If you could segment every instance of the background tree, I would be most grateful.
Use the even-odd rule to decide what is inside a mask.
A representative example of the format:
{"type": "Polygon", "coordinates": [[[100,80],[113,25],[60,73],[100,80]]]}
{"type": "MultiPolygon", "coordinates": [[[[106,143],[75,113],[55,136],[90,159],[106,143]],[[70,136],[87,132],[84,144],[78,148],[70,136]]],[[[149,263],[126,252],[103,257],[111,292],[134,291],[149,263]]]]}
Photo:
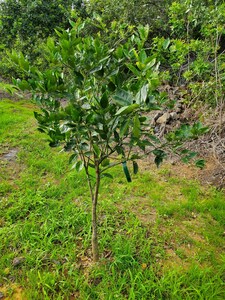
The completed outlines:
{"type": "Polygon", "coordinates": [[[38,65],[43,65],[42,45],[48,36],[55,36],[55,28],[69,28],[69,18],[74,14],[82,17],[86,17],[85,8],[81,0],[53,0],[49,1],[45,0],[26,1],[22,0],[14,1],[10,0],[0,1],[0,33],[1,37],[0,52],[0,70],[1,76],[6,78],[12,75],[20,75],[19,70],[14,68],[7,60],[6,51],[10,49],[17,49],[17,51],[21,51],[26,55],[34,62],[38,65]]]}
{"type": "Polygon", "coordinates": [[[144,25],[148,24],[150,28],[151,35],[163,34],[167,34],[169,28],[167,24],[168,22],[168,17],[167,13],[171,0],[164,1],[160,1],[134,0],[129,1],[125,0],[117,0],[109,1],[111,0],[101,1],[91,0],[89,1],[84,1],[86,8],[87,12],[90,14],[96,13],[100,15],[106,23],[110,22],[114,20],[125,22],[129,24],[136,25],[140,24],[144,25]]]}
{"type": "Polygon", "coordinates": [[[78,0],[68,0],[64,1],[60,0],[54,0],[50,1],[42,0],[29,1],[19,0],[20,1],[5,0],[0,3],[0,18],[1,26],[0,30],[3,42],[9,47],[12,43],[14,44],[17,37],[23,42],[29,41],[34,43],[36,38],[40,38],[44,39],[50,35],[54,34],[54,29],[57,27],[67,28],[69,26],[68,19],[71,14],[71,10],[76,10],[77,13],[84,14],[84,6],[82,6],[82,1],[78,0]]]}

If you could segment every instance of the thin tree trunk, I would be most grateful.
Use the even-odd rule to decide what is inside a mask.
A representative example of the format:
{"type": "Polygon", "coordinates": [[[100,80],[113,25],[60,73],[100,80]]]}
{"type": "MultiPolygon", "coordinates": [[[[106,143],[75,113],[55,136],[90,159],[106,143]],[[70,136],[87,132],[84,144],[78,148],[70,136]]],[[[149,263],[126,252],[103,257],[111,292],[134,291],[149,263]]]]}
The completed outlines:
{"type": "Polygon", "coordinates": [[[97,206],[99,190],[100,182],[100,175],[99,168],[97,165],[96,174],[96,181],[95,192],[92,199],[92,250],[93,260],[94,262],[98,262],[99,258],[98,239],[97,225],[97,206]]]}

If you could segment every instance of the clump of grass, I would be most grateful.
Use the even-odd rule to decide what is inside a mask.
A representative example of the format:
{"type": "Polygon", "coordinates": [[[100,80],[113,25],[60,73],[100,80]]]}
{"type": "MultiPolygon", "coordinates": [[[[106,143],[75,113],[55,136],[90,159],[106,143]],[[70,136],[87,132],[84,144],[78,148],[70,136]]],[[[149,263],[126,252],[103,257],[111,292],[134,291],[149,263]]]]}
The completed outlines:
{"type": "Polygon", "coordinates": [[[131,184],[126,183],[120,167],[113,169],[114,181],[105,180],[101,188],[99,203],[99,226],[101,259],[99,264],[92,265],[90,257],[91,222],[89,194],[84,174],[69,170],[68,155],[49,148],[45,137],[36,131],[32,112],[33,106],[23,102],[0,101],[0,113],[4,121],[1,125],[1,145],[5,152],[15,146],[18,150],[17,159],[9,162],[1,161],[3,167],[0,172],[1,181],[0,186],[0,290],[11,299],[18,293],[22,294],[22,299],[81,299],[191,299],[225,299],[224,273],[225,269],[224,242],[224,225],[225,199],[224,194],[213,188],[206,189],[195,182],[185,182],[178,178],[174,179],[167,168],[165,172],[153,170],[142,172],[136,176],[131,184]],[[169,173],[170,179],[164,179],[169,173]]]}

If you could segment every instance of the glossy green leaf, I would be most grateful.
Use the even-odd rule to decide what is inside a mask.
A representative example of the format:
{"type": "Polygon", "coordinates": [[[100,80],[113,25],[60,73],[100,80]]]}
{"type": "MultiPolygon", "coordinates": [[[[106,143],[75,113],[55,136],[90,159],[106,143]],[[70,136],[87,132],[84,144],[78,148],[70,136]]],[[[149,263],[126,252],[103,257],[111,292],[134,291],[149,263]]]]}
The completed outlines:
{"type": "Polygon", "coordinates": [[[137,115],[135,115],[133,121],[133,132],[132,130],[133,135],[135,138],[139,138],[141,134],[141,128],[140,124],[141,125],[139,120],[139,116],[137,115]]]}
{"type": "Polygon", "coordinates": [[[119,142],[120,140],[120,136],[115,129],[114,133],[114,137],[116,142],[119,142]]]}
{"type": "Polygon", "coordinates": [[[169,39],[165,39],[163,43],[163,49],[165,49],[165,50],[169,47],[170,43],[170,39],[168,38],[169,39]]]}
{"type": "Polygon", "coordinates": [[[145,102],[147,98],[148,94],[149,86],[147,83],[146,86],[145,84],[137,94],[135,98],[136,102],[136,103],[140,104],[145,102]]]}
{"type": "Polygon", "coordinates": [[[100,101],[100,104],[103,109],[106,109],[107,108],[109,104],[108,97],[106,93],[104,93],[100,101]]]}
{"type": "Polygon", "coordinates": [[[133,73],[135,75],[138,77],[139,77],[141,73],[134,65],[130,64],[126,64],[126,65],[133,73]]]}
{"type": "Polygon", "coordinates": [[[93,144],[93,150],[97,158],[98,157],[99,158],[101,154],[101,151],[97,144],[93,144]]]}
{"type": "Polygon", "coordinates": [[[73,170],[75,168],[77,172],[79,172],[83,169],[84,165],[83,161],[77,161],[72,167],[73,170]]]}
{"type": "Polygon", "coordinates": [[[127,120],[123,122],[120,128],[120,136],[121,138],[128,134],[129,128],[129,127],[131,120],[128,118],[127,120]]]}
{"type": "Polygon", "coordinates": [[[76,162],[78,158],[78,155],[79,154],[75,153],[71,155],[69,159],[69,162],[70,164],[76,162]]]}
{"type": "Polygon", "coordinates": [[[104,168],[105,167],[109,165],[110,163],[110,159],[107,159],[107,158],[103,160],[101,164],[104,168]]]}
{"type": "Polygon", "coordinates": [[[139,25],[138,28],[138,30],[141,40],[145,42],[147,40],[149,32],[149,25],[143,26],[144,25],[139,25]]]}
{"type": "Polygon", "coordinates": [[[117,90],[115,95],[113,97],[114,101],[121,106],[128,106],[133,103],[133,95],[131,93],[124,90],[117,90]]]}
{"type": "Polygon", "coordinates": [[[137,162],[135,161],[133,161],[133,173],[136,174],[137,174],[139,169],[138,166],[137,162]]]}
{"type": "Polygon", "coordinates": [[[91,163],[88,163],[88,166],[94,169],[95,169],[95,165],[91,163]]]}
{"type": "Polygon", "coordinates": [[[103,67],[102,64],[94,68],[90,71],[90,74],[96,73],[97,72],[101,70],[102,70],[103,67]]]}
{"type": "Polygon", "coordinates": [[[166,155],[164,151],[160,149],[155,149],[153,152],[154,156],[155,154],[155,159],[154,161],[157,167],[159,167],[166,155]]]}
{"type": "Polygon", "coordinates": [[[113,176],[111,174],[107,173],[102,173],[101,176],[101,178],[105,178],[104,177],[108,178],[113,179],[113,176]]]}
{"type": "Polygon", "coordinates": [[[131,182],[132,181],[131,178],[127,165],[127,162],[125,161],[121,163],[123,164],[122,165],[124,173],[128,182],[131,182]]]}
{"type": "Polygon", "coordinates": [[[147,58],[147,55],[144,49],[142,49],[139,54],[139,60],[142,62],[140,63],[145,63],[147,58]]]}
{"type": "Polygon", "coordinates": [[[128,106],[125,106],[121,108],[117,111],[115,115],[118,116],[129,114],[134,111],[139,107],[139,104],[134,103],[136,104],[132,104],[128,106]]]}
{"type": "Polygon", "coordinates": [[[197,160],[195,162],[196,167],[201,168],[199,169],[203,169],[205,166],[205,160],[201,159],[197,160]]]}

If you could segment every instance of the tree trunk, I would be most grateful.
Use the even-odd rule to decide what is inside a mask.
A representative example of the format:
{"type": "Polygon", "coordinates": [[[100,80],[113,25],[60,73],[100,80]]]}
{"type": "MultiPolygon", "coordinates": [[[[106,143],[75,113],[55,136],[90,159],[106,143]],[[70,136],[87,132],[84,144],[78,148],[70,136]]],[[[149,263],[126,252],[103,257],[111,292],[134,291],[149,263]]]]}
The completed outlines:
{"type": "Polygon", "coordinates": [[[100,182],[100,176],[99,167],[97,167],[96,174],[96,181],[95,192],[92,199],[92,250],[93,260],[94,262],[98,262],[99,258],[98,241],[97,222],[97,206],[99,190],[100,182]]]}
{"type": "Polygon", "coordinates": [[[93,261],[96,262],[99,260],[98,240],[97,225],[97,212],[96,214],[97,204],[95,200],[94,200],[92,204],[92,249],[93,261]]]}

